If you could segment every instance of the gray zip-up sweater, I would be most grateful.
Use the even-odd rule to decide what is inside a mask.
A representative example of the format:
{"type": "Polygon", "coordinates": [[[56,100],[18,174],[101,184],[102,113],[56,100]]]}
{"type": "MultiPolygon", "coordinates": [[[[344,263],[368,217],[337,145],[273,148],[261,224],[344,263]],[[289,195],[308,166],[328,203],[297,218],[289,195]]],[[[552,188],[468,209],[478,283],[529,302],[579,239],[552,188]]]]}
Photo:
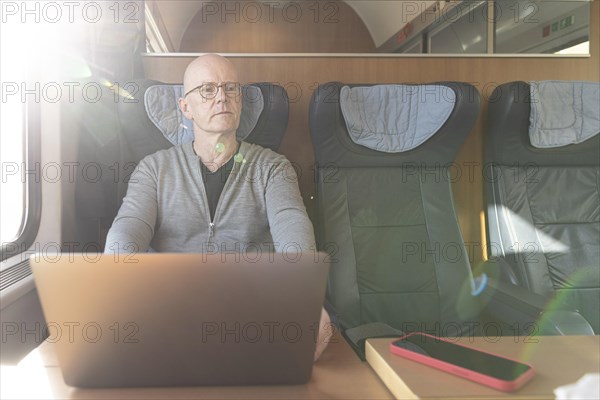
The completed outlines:
{"type": "Polygon", "coordinates": [[[225,184],[215,212],[214,220],[210,222],[210,214],[199,160],[190,143],[157,152],[144,158],[131,175],[126,196],[107,236],[105,252],[112,253],[118,251],[126,253],[147,251],[150,247],[158,252],[181,252],[200,253],[274,251],[281,252],[314,251],[315,243],[312,225],[308,217],[298,188],[297,175],[291,163],[283,156],[257,145],[241,142],[239,153],[244,157],[245,162],[235,162],[233,169],[225,184]]]}

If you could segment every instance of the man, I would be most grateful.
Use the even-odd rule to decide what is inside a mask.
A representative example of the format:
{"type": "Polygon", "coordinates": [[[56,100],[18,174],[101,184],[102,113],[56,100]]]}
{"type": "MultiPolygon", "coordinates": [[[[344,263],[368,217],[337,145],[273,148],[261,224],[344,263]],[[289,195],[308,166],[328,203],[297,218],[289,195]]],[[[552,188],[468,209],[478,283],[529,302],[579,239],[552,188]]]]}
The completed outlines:
{"type": "MultiPolygon", "coordinates": [[[[298,187],[295,171],[285,157],[265,148],[236,140],[236,131],[240,123],[241,107],[241,88],[236,70],[230,61],[217,55],[205,55],[196,59],[187,67],[184,77],[184,97],[179,100],[179,106],[185,117],[193,121],[194,142],[160,151],[144,158],[131,176],[126,196],[107,236],[106,252],[133,252],[153,250],[163,252],[191,252],[244,251],[249,248],[264,251],[315,251],[315,241],[312,225],[306,213],[298,187]]],[[[317,359],[326,346],[330,332],[328,315],[323,309],[315,358],[317,359]]]]}

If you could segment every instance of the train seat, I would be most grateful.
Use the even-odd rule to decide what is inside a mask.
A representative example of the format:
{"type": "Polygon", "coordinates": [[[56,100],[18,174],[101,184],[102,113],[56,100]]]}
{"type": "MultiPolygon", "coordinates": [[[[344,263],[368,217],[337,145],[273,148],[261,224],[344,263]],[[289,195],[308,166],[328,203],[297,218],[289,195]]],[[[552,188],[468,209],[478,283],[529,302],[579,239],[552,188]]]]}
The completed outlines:
{"type": "MultiPolygon", "coordinates": [[[[485,180],[489,247],[492,258],[499,266],[503,279],[512,289],[521,288],[540,296],[539,307],[544,314],[563,310],[581,314],[590,325],[580,320],[579,327],[566,333],[600,333],[600,315],[597,308],[600,303],[600,194],[600,82],[541,81],[537,82],[510,82],[497,87],[490,98],[485,146],[485,180]]],[[[535,330],[544,330],[538,325],[535,330]]]]}
{"type": "Polygon", "coordinates": [[[313,94],[309,109],[310,127],[316,159],[317,213],[315,224],[318,246],[332,255],[327,297],[334,319],[360,355],[366,337],[395,336],[402,332],[427,331],[442,336],[472,335],[481,307],[454,207],[449,167],[478,117],[481,96],[473,86],[465,83],[450,82],[422,85],[363,85],[332,82],[319,86],[313,94]]]}

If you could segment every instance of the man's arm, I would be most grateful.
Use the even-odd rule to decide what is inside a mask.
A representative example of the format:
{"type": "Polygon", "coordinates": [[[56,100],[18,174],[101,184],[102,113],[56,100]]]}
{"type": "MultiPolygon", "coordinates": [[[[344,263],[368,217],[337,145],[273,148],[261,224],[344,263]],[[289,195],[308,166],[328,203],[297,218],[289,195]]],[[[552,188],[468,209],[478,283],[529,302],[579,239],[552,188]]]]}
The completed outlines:
{"type": "Polygon", "coordinates": [[[281,156],[281,162],[277,162],[270,172],[265,192],[267,213],[274,245],[277,252],[291,252],[298,251],[311,252],[316,251],[314,232],[312,224],[308,216],[299,190],[297,175],[292,165],[285,157],[281,156]]]}
{"type": "MultiPolygon", "coordinates": [[[[311,252],[316,251],[316,247],[313,226],[306,212],[298,186],[297,175],[291,163],[286,158],[284,162],[277,163],[271,175],[266,190],[267,212],[271,231],[276,251],[280,252],[285,251],[291,252],[296,251],[311,252]]],[[[319,358],[327,346],[334,332],[329,315],[323,307],[321,315],[314,358],[315,362],[319,358]]]]}
{"type": "Polygon", "coordinates": [[[127,193],[116,217],[108,233],[105,248],[105,253],[111,253],[128,254],[140,252],[146,252],[149,248],[154,232],[158,209],[157,194],[157,184],[156,175],[147,162],[142,160],[131,175],[128,185],[127,193]]]}
{"type": "Polygon", "coordinates": [[[327,346],[334,335],[335,329],[332,323],[329,315],[327,311],[323,308],[321,312],[321,318],[320,318],[318,335],[314,357],[314,361],[317,361],[327,346]]]}

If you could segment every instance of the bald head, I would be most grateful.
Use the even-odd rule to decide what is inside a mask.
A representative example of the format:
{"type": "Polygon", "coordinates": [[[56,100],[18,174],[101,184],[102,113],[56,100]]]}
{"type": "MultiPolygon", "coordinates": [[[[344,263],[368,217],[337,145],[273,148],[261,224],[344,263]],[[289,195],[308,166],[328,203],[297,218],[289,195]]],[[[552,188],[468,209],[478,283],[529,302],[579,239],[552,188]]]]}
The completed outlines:
{"type": "MultiPolygon", "coordinates": [[[[226,90],[224,85],[228,83],[239,83],[237,71],[231,62],[223,57],[213,54],[209,54],[197,58],[187,66],[184,76],[184,96],[179,99],[179,107],[185,117],[193,121],[195,141],[195,146],[208,146],[208,152],[214,152],[214,146],[218,141],[225,144],[230,142],[232,148],[235,147],[235,134],[240,122],[242,106],[242,101],[238,85],[234,85],[235,89],[226,90]],[[194,91],[194,89],[209,83],[217,90],[210,95],[202,90],[194,91]]],[[[194,148],[198,151],[202,151],[202,148],[194,148]]]]}
{"type": "Polygon", "coordinates": [[[186,69],[184,76],[184,93],[187,93],[191,90],[207,82],[221,83],[226,82],[238,82],[238,77],[237,72],[233,64],[227,59],[221,56],[214,54],[208,54],[199,57],[190,63],[186,69]]]}

